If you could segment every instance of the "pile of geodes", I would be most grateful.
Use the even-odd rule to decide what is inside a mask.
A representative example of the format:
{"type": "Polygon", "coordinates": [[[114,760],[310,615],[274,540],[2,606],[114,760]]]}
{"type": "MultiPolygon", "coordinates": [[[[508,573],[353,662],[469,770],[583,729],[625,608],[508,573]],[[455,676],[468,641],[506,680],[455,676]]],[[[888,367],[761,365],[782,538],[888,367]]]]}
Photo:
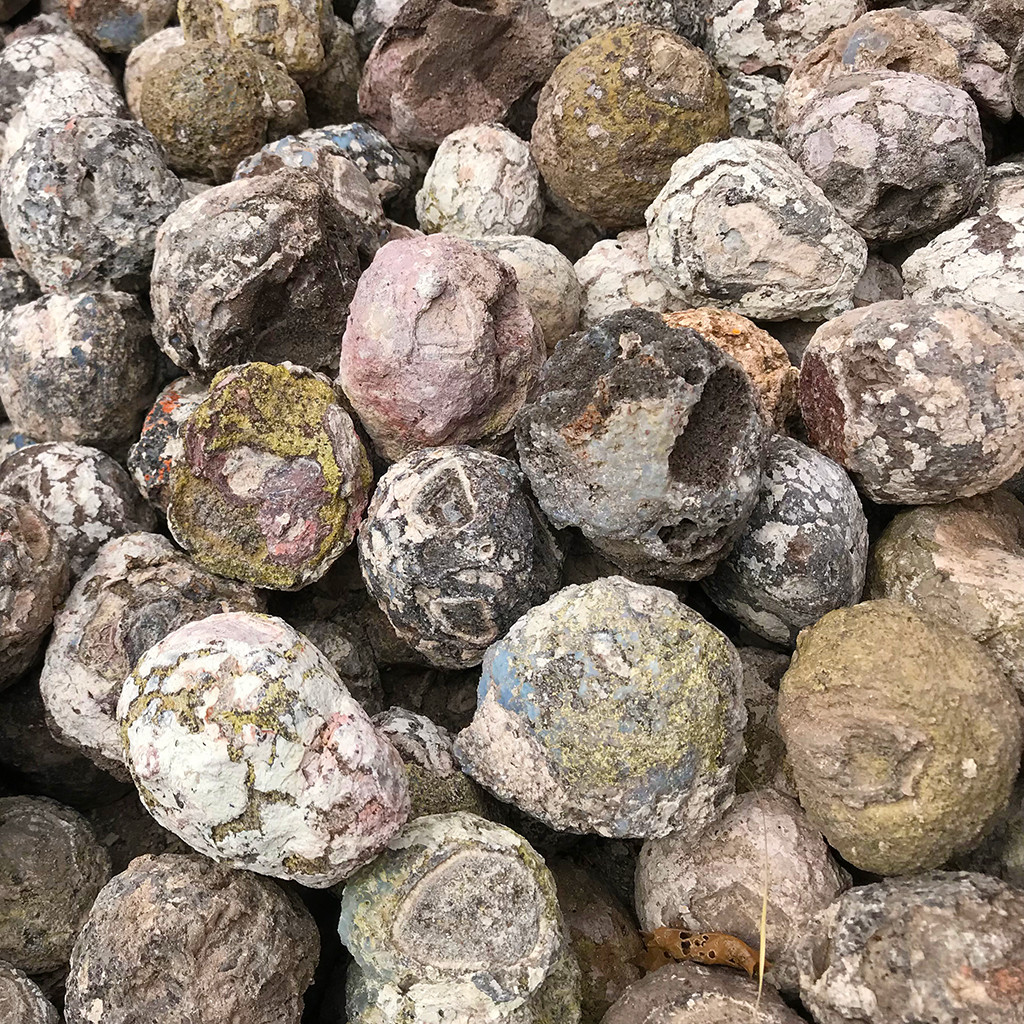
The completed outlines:
{"type": "Polygon", "coordinates": [[[1024,167],[1024,5],[1018,0],[914,0],[914,10],[845,0],[417,0],[41,0],[0,0],[0,940],[0,1024],[935,1024],[1024,1024],[1024,786],[1019,785],[1024,683],[1024,167]]]}

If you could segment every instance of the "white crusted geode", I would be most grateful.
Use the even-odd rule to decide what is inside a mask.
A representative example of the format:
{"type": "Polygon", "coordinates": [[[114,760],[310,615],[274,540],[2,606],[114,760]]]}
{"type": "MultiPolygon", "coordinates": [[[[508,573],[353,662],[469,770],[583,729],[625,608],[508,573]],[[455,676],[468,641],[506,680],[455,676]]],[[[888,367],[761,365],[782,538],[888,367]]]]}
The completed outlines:
{"type": "Polygon", "coordinates": [[[157,822],[212,859],[317,888],[331,887],[378,854],[407,819],[409,806],[405,772],[399,755],[375,730],[365,712],[350,695],[326,658],[304,637],[280,619],[245,611],[215,615],[181,627],[147,650],[125,682],[117,710],[126,761],[145,804],[157,822]]]}

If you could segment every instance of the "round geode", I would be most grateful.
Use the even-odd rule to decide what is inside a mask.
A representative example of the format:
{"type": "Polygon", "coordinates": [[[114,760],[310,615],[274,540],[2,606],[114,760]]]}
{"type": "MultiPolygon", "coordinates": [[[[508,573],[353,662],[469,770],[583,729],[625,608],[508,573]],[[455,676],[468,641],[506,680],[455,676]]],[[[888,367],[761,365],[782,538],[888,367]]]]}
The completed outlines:
{"type": "Polygon", "coordinates": [[[303,367],[256,362],[222,371],[212,382],[209,396],[193,411],[182,429],[184,456],[174,465],[168,522],[173,536],[200,564],[214,572],[270,589],[296,590],[321,577],[351,543],[366,506],[372,471],[353,424],[327,379],[303,367]]]}
{"type": "Polygon", "coordinates": [[[498,797],[559,830],[623,837],[658,838],[680,829],[697,830],[717,818],[733,798],[736,767],[742,756],[745,719],[739,657],[727,638],[666,590],[637,584],[620,577],[606,577],[584,586],[569,586],[523,616],[485,656],[475,719],[456,739],[456,753],[465,771],[498,797]]]}
{"type": "Polygon", "coordinates": [[[367,715],[346,689],[329,662],[311,643],[280,619],[243,611],[212,616],[180,627],[147,650],[125,682],[117,708],[126,763],[153,818],[198,851],[218,861],[318,888],[330,887],[378,854],[406,820],[409,808],[405,775],[400,756],[374,729],[367,715]]]}
{"type": "Polygon", "coordinates": [[[400,637],[439,667],[462,668],[481,664],[486,648],[505,634],[515,621],[557,587],[559,565],[545,564],[543,549],[546,529],[524,491],[524,478],[513,461],[463,446],[421,450],[394,464],[379,481],[358,538],[360,563],[366,585],[400,637]]]}
{"type": "Polygon", "coordinates": [[[519,417],[516,430],[520,460],[540,506],[555,527],[576,526],[613,561],[625,569],[673,579],[694,579],[708,574],[740,532],[756,501],[769,434],[752,383],[736,361],[694,330],[669,328],[657,314],[642,309],[617,313],[562,342],[542,369],[536,392],[519,417]]]}
{"type": "Polygon", "coordinates": [[[148,648],[183,624],[218,613],[262,609],[262,602],[250,586],[216,576],[198,567],[160,534],[136,533],[110,540],[99,551],[89,570],[77,583],[56,618],[39,683],[52,733],[64,742],[81,750],[101,768],[120,778],[128,778],[115,710],[125,678],[148,648]]]}

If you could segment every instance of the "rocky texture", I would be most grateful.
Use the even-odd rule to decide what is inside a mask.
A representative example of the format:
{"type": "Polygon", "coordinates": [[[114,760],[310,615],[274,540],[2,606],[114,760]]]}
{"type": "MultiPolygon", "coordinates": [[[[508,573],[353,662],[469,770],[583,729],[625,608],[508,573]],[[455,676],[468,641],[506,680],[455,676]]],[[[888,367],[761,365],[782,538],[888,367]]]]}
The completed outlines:
{"type": "Polygon", "coordinates": [[[758,950],[764,894],[767,890],[768,907],[765,928],[766,959],[772,964],[767,978],[787,993],[795,994],[798,988],[797,949],[817,913],[825,909],[849,884],[849,876],[835,861],[821,835],[809,822],[797,802],[768,788],[742,794],[720,820],[697,838],[683,832],[643,844],[636,875],[636,907],[642,930],[649,932],[661,927],[734,935],[758,950]]]}
{"type": "Polygon", "coordinates": [[[208,397],[193,411],[182,429],[184,453],[174,468],[168,523],[175,539],[202,565],[216,573],[272,589],[295,590],[321,577],[352,541],[366,506],[372,477],[365,449],[328,380],[293,364],[248,363],[222,372],[213,379],[208,397]]]}
{"type": "Polygon", "coordinates": [[[119,799],[90,809],[87,813],[87,818],[98,839],[108,851],[114,874],[121,874],[136,857],[168,853],[188,855],[192,853],[189,847],[174,835],[159,825],[146,810],[133,785],[130,791],[119,799]]]}
{"type": "Polygon", "coordinates": [[[812,445],[847,468],[865,493],[875,502],[917,504],[943,502],[991,490],[1017,472],[1024,457],[1024,363],[1018,329],[978,308],[910,299],[879,303],[846,313],[819,327],[804,355],[799,388],[801,412],[812,445]]]}
{"type": "Polygon", "coordinates": [[[732,139],[703,146],[674,164],[669,181],[647,211],[650,262],[654,270],[676,296],[691,306],[716,305],[750,317],[768,320],[824,319],[851,307],[853,291],[866,266],[867,252],[863,238],[841,219],[824,194],[777,145],[746,139],[732,139]]]}
{"type": "Polygon", "coordinates": [[[674,160],[704,143],[724,137],[728,131],[728,98],[725,84],[702,52],[682,37],[648,25],[638,24],[607,30],[579,46],[562,61],[541,92],[530,147],[546,183],[557,198],[605,228],[615,230],[642,224],[644,211],[667,180],[674,160]]]}
{"type": "Polygon", "coordinates": [[[697,830],[716,818],[732,798],[746,715],[742,704],[740,663],[734,649],[725,637],[665,589],[638,585],[620,577],[607,577],[585,586],[568,586],[544,604],[530,610],[485,656],[476,714],[471,725],[456,738],[456,753],[465,770],[493,793],[556,829],[621,837],[659,837],[680,829],[697,830]]]}
{"type": "Polygon", "coordinates": [[[856,489],[841,466],[798,441],[777,434],[770,444],[758,502],[734,546],[701,586],[714,603],[753,632],[774,643],[791,647],[801,629],[814,623],[829,610],[858,602],[862,594],[868,551],[867,524],[856,489]]]}
{"type": "Polygon", "coordinates": [[[137,120],[141,120],[141,100],[143,85],[149,73],[159,66],[165,54],[185,44],[184,32],[180,26],[176,25],[160,30],[134,46],[126,59],[123,77],[123,86],[125,102],[132,116],[137,120]]]}
{"type": "Polygon", "coordinates": [[[334,884],[376,855],[406,820],[409,806],[404,771],[396,751],[377,734],[364,711],[349,694],[326,658],[282,620],[243,611],[209,617],[180,627],[147,650],[126,681],[117,708],[126,761],[146,806],[159,823],[211,858],[320,889],[334,884]]]}
{"type": "Polygon", "coordinates": [[[726,79],[729,98],[730,136],[734,137],[755,139],[772,143],[780,142],[775,125],[775,111],[783,89],[782,83],[765,75],[734,73],[726,79]]]}
{"type": "Polygon", "coordinates": [[[940,1024],[985,1020],[986,1024],[1010,1024],[1020,1019],[1019,980],[1024,949],[1024,893],[980,874],[934,872],[913,878],[888,880],[852,889],[821,914],[806,938],[801,959],[801,997],[819,1024],[844,1024],[856,1020],[911,1024],[924,1019],[940,1024]]]}
{"type": "Polygon", "coordinates": [[[337,364],[346,317],[361,269],[356,249],[361,229],[317,179],[295,168],[284,168],[273,174],[235,181],[204,192],[182,204],[164,223],[157,238],[151,290],[156,340],[174,362],[190,373],[207,380],[223,368],[253,360],[277,363],[288,361],[331,373],[337,364]]]}
{"type": "Polygon", "coordinates": [[[832,845],[851,865],[879,874],[899,874],[935,867],[974,845],[1006,805],[1017,772],[1021,749],[1021,709],[1016,694],[992,657],[968,637],[897,602],[879,600],[830,613],[800,635],[796,655],[780,686],[779,719],[801,804],[832,845]]]}
{"type": "Polygon", "coordinates": [[[992,208],[1024,206],[1024,162],[1009,160],[988,167],[986,181],[979,203],[980,209],[992,208]]]}
{"type": "Polygon", "coordinates": [[[1008,75],[1012,103],[1018,113],[1024,110],[1024,35],[1023,33],[1014,50],[1008,75]]]}
{"type": "Polygon", "coordinates": [[[680,31],[687,36],[691,36],[691,24],[682,17],[684,4],[672,0],[546,0],[546,8],[554,23],[556,42],[560,55],[564,55],[587,40],[610,28],[623,27],[638,23],[653,25],[672,32],[680,31]]]}
{"type": "Polygon", "coordinates": [[[544,354],[543,338],[516,286],[515,273],[507,264],[460,239],[439,235],[388,242],[359,281],[343,340],[339,383],[379,454],[391,462],[425,446],[479,443],[492,447],[501,443],[533,383],[544,354]]]}
{"type": "Polygon", "coordinates": [[[51,729],[58,738],[88,755],[99,767],[120,778],[128,779],[115,710],[125,678],[148,648],[181,625],[219,612],[260,610],[263,604],[251,587],[217,577],[199,568],[163,537],[156,534],[137,533],[107,541],[86,573],[77,583],[56,618],[39,684],[51,729]]]}
{"type": "Polygon", "coordinates": [[[979,872],[999,878],[1018,889],[1024,889],[1024,786],[1018,781],[1006,810],[1000,815],[995,826],[978,846],[951,861],[949,867],[979,872]]]}
{"type": "Polygon", "coordinates": [[[878,302],[903,298],[903,280],[900,272],[894,265],[869,252],[866,268],[854,291],[854,307],[858,308],[878,302]]]}
{"type": "Polygon", "coordinates": [[[72,582],[82,575],[103,543],[113,537],[132,532],[153,530],[156,522],[152,509],[142,500],[124,469],[109,456],[96,449],[63,442],[46,442],[25,447],[0,462],[0,493],[31,506],[53,524],[57,536],[67,549],[72,582]]]}
{"type": "Polygon", "coordinates": [[[17,306],[31,302],[40,296],[38,287],[30,276],[24,272],[13,258],[0,258],[0,310],[5,312],[17,306]]]}
{"type": "Polygon", "coordinates": [[[161,147],[148,131],[136,123],[109,116],[83,116],[37,126],[0,169],[0,214],[16,258],[45,291],[77,292],[108,288],[132,291],[144,288],[148,278],[158,226],[184,198],[180,181],[168,170],[161,147]]]}
{"type": "Polygon", "coordinates": [[[520,0],[497,0],[476,6],[463,6],[447,0],[408,0],[378,40],[365,65],[359,92],[360,111],[396,145],[426,148],[438,145],[448,134],[467,125],[504,120],[513,104],[547,79],[556,61],[551,21],[540,6],[520,0]]]}
{"type": "Polygon", "coordinates": [[[53,1005],[34,982],[23,972],[6,964],[0,964],[0,1018],[13,1024],[60,1024],[60,1017],[53,1005]]]}
{"type": "Polygon", "coordinates": [[[344,124],[352,121],[359,116],[357,95],[361,77],[362,65],[352,26],[338,16],[329,13],[330,7],[325,4],[326,18],[321,20],[321,33],[325,58],[311,78],[300,74],[310,126],[314,128],[344,124]]]}
{"type": "Polygon", "coordinates": [[[895,72],[874,72],[844,76],[818,90],[785,134],[785,147],[804,171],[821,188],[842,217],[871,242],[891,242],[939,229],[957,220],[978,199],[985,177],[985,149],[977,108],[963,90],[926,76],[895,72]]]}
{"type": "Polygon", "coordinates": [[[220,1024],[297,1024],[302,1015],[303,993],[312,979],[319,952],[319,938],[313,920],[298,899],[267,880],[222,867],[198,856],[141,856],[102,890],[75,945],[68,982],[66,1010],[67,1024],[141,1024],[158,1020],[163,1024],[193,1024],[198,1021],[216,1021],[220,1024]]]}
{"type": "Polygon", "coordinates": [[[553,540],[524,489],[524,477],[513,461],[464,446],[424,449],[394,464],[379,481],[359,537],[360,563],[367,588],[400,636],[435,665],[456,669],[479,665],[487,648],[504,635],[516,620],[557,588],[561,560],[553,557],[553,540]]]}
{"type": "Polygon", "coordinates": [[[74,30],[101,51],[119,54],[125,54],[148,37],[163,29],[175,14],[176,8],[175,0],[102,0],[98,3],[87,0],[61,0],[60,7],[74,30]]]}
{"type": "Polygon", "coordinates": [[[516,425],[519,456],[540,505],[555,527],[576,526],[607,556],[626,570],[679,579],[694,579],[708,574],[740,532],[757,498],[768,432],[749,378],[732,358],[692,330],[670,328],[654,313],[638,310],[613,315],[562,343],[542,369],[537,391],[516,425]]]}
{"type": "Polygon", "coordinates": [[[737,793],[747,792],[769,786],[782,793],[795,797],[796,793],[786,776],[784,761],[785,749],[778,724],[778,686],[791,661],[790,657],[780,652],[759,647],[739,647],[738,651],[742,665],[744,701],[747,712],[747,723],[744,734],[745,755],[737,771],[737,793]]]}

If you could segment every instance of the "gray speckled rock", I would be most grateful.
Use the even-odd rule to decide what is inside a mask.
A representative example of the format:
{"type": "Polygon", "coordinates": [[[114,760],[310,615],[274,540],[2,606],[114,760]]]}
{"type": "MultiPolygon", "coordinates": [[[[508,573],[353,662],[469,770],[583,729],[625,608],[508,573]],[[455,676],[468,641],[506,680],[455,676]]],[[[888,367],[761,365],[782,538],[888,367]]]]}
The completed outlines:
{"type": "Polygon", "coordinates": [[[854,307],[858,308],[878,302],[904,298],[903,278],[898,268],[873,253],[869,254],[866,268],[854,291],[854,307]]]}
{"type": "Polygon", "coordinates": [[[561,57],[586,40],[608,28],[619,27],[639,22],[653,25],[691,37],[695,26],[682,17],[684,4],[675,0],[545,0],[547,10],[554,23],[556,44],[561,57]]]}
{"type": "Polygon", "coordinates": [[[1007,160],[991,166],[987,170],[986,182],[978,205],[982,211],[990,207],[1007,207],[1024,206],[1024,161],[1007,160]]]}
{"type": "Polygon", "coordinates": [[[315,923],[299,899],[270,882],[246,872],[234,871],[197,856],[164,855],[140,857],[103,888],[74,947],[65,1008],[67,1024],[195,1024],[201,1020],[223,1024],[298,1024],[302,1016],[303,994],[311,981],[319,953],[319,938],[315,923]]]}
{"type": "Polygon", "coordinates": [[[701,585],[713,602],[757,634],[777,644],[792,645],[801,629],[816,622],[827,611],[859,601],[863,589],[868,550],[867,524],[856,489],[841,466],[798,441],[777,434],[770,443],[759,499],[736,544],[701,585]]]}
{"type": "Polygon", "coordinates": [[[801,411],[811,444],[846,468],[869,497],[881,503],[929,504],[970,496],[993,489],[1013,475],[1024,460],[1024,362],[1018,329],[974,307],[905,300],[878,303],[846,313],[819,327],[804,355],[799,387],[801,411]]]}
{"type": "Polygon", "coordinates": [[[932,231],[956,221],[978,199],[985,177],[985,150],[977,108],[963,90],[923,75],[884,71],[842,76],[816,92],[783,137],[788,152],[831,201],[838,213],[870,242],[890,242],[932,231]]]}
{"type": "Polygon", "coordinates": [[[81,750],[100,767],[123,780],[128,778],[115,710],[125,678],[144,651],[181,625],[216,613],[262,609],[262,602],[250,586],[213,575],[197,566],[165,538],[157,534],[135,533],[104,543],[86,574],[78,581],[56,618],[39,684],[51,730],[62,741],[81,750]]]}
{"type": "Polygon", "coordinates": [[[775,110],[783,89],[782,83],[765,75],[734,73],[725,80],[729,94],[730,135],[734,137],[750,138],[773,143],[779,142],[774,120],[775,110]]]}
{"type": "Polygon", "coordinates": [[[569,586],[526,614],[486,655],[474,722],[457,737],[455,751],[464,769],[494,794],[557,829],[621,837],[659,837],[680,829],[699,829],[717,817],[732,800],[746,714],[742,703],[740,662],[734,648],[724,636],[667,590],[635,584],[621,577],[608,577],[583,586],[569,586]]]}
{"type": "Polygon", "coordinates": [[[479,665],[485,652],[528,609],[556,588],[560,566],[545,560],[545,527],[525,494],[522,473],[511,460],[463,446],[419,450],[392,466],[379,481],[358,539],[360,562],[368,591],[385,612],[399,636],[439,667],[459,668],[479,665]]]}
{"type": "Polygon", "coordinates": [[[138,123],[107,116],[81,116],[35,128],[0,170],[0,213],[15,256],[45,291],[80,291],[108,287],[131,291],[142,290],[147,284],[158,227],[183,199],[182,182],[167,168],[162,150],[151,134],[138,123]]]}
{"type": "Polygon", "coordinates": [[[849,876],[836,862],[820,833],[811,825],[796,801],[767,788],[742,794],[717,822],[698,837],[685,832],[644,843],[636,872],[636,908],[642,930],[650,932],[659,927],[731,934],[758,950],[764,888],[767,876],[768,906],[765,930],[766,956],[772,967],[765,978],[791,995],[798,990],[797,948],[813,919],[849,886],[849,876]]]}
{"type": "Polygon", "coordinates": [[[7,311],[19,305],[31,302],[40,296],[39,288],[34,281],[17,263],[13,258],[0,258],[0,311],[7,311]]]}
{"type": "Polygon", "coordinates": [[[822,319],[850,308],[854,289],[866,266],[867,249],[863,238],[841,218],[824,194],[777,145],[750,139],[732,139],[702,146],[675,162],[669,181],[647,211],[650,262],[655,272],[686,305],[715,305],[750,317],[768,320],[822,319]]]}
{"type": "Polygon", "coordinates": [[[34,982],[23,972],[7,964],[0,963],[0,1018],[12,1024],[60,1024],[60,1017],[53,1005],[34,982]]]}
{"type": "Polygon", "coordinates": [[[1011,97],[1014,106],[1018,113],[1024,111],[1024,34],[1017,44],[1012,56],[1008,75],[1011,97]]]}
{"type": "Polygon", "coordinates": [[[0,462],[0,492],[32,506],[50,521],[67,548],[72,582],[81,576],[102,544],[113,537],[136,531],[149,531],[155,528],[156,518],[151,507],[142,500],[125,470],[109,456],[99,450],[64,442],[46,442],[25,447],[0,462]]]}
{"type": "Polygon", "coordinates": [[[516,428],[519,457],[541,507],[555,527],[576,526],[606,555],[626,570],[679,579],[694,579],[708,574],[740,531],[756,500],[768,435],[750,379],[734,360],[693,330],[669,328],[656,313],[637,310],[615,314],[561,344],[542,369],[538,389],[519,417],[516,428]]]}
{"type": "Polygon", "coordinates": [[[1024,892],[981,874],[935,872],[912,878],[888,880],[851,889],[821,914],[806,937],[801,956],[801,998],[819,1024],[849,1024],[854,1021],[876,1024],[914,1024],[925,1019],[933,1024],[1018,1024],[1021,1018],[1020,982],[1024,945],[1024,892]]]}

